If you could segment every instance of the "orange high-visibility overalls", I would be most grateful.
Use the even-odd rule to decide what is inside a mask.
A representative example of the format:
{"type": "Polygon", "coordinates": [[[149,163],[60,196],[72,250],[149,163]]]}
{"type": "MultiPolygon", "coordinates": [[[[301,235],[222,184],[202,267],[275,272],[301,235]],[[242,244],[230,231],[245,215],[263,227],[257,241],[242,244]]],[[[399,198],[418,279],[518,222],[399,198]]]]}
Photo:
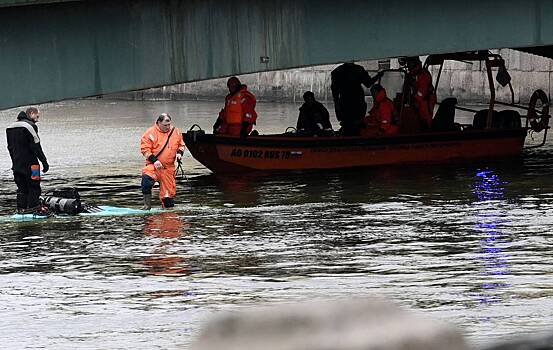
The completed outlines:
{"type": "Polygon", "coordinates": [[[251,132],[253,126],[256,122],[257,117],[257,113],[255,112],[256,100],[255,96],[250,92],[248,91],[246,86],[243,84],[239,91],[232,95],[227,95],[225,99],[225,106],[219,116],[223,122],[219,129],[220,134],[238,136],[240,136],[241,129],[244,122],[248,123],[247,135],[251,132]]]}
{"type": "Polygon", "coordinates": [[[162,132],[156,124],[151,127],[142,135],[140,147],[142,153],[146,159],[146,164],[141,173],[150,177],[155,181],[159,182],[160,186],[160,191],[159,195],[163,204],[163,198],[174,198],[176,194],[175,163],[177,152],[182,154],[185,150],[185,146],[182,135],[179,129],[174,127],[166,133],[162,132]],[[155,169],[153,163],[148,159],[151,155],[155,155],[162,165],[162,169],[155,169]],[[166,147],[158,156],[159,151],[163,148],[170,134],[171,135],[166,147]]]}

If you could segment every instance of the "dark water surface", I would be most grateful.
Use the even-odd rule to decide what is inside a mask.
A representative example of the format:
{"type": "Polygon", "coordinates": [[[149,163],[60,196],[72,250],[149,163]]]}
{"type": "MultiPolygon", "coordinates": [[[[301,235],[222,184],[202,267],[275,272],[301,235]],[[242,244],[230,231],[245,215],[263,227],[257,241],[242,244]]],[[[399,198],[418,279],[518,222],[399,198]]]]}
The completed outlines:
{"type": "MultiPolygon", "coordinates": [[[[355,295],[385,295],[406,308],[461,326],[471,343],[480,345],[508,336],[552,328],[553,320],[553,179],[552,158],[553,148],[549,142],[544,148],[525,151],[523,159],[500,162],[438,166],[389,167],[359,171],[307,173],[262,177],[216,177],[186,154],[186,179],[179,182],[177,210],[146,216],[69,218],[29,223],[0,223],[0,337],[2,348],[93,349],[167,349],[186,348],[207,318],[217,311],[269,302],[283,302],[355,295]]],[[[139,176],[142,160],[139,151],[139,137],[160,111],[172,113],[177,126],[186,129],[194,123],[209,129],[221,105],[214,102],[123,102],[88,100],[45,105],[39,126],[43,145],[52,169],[43,178],[44,191],[62,185],[76,186],[86,200],[101,204],[134,207],[140,206],[139,176]]],[[[295,122],[298,106],[281,104],[260,104],[260,132],[279,132],[295,122]]],[[[0,211],[6,216],[14,210],[15,186],[11,181],[10,162],[5,146],[0,146],[0,211]]],[[[0,119],[4,128],[15,118],[16,110],[0,112],[0,119]]],[[[0,144],[5,145],[5,132],[0,133],[0,144]]]]}

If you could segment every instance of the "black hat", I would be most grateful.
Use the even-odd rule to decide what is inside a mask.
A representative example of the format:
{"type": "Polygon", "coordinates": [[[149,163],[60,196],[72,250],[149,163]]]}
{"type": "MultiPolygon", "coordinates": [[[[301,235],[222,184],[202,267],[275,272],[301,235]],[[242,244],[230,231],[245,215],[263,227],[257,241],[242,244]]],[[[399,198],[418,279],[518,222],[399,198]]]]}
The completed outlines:
{"type": "Polygon", "coordinates": [[[315,97],[314,93],[310,91],[306,91],[303,95],[304,100],[311,98],[309,99],[315,99],[315,97]]]}

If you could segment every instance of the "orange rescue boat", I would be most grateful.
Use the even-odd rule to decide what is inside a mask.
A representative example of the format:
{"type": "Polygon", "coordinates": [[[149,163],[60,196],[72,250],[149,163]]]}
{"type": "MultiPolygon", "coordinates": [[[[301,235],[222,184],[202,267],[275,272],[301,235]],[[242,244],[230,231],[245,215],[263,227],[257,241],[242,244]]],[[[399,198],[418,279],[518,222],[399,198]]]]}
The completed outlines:
{"type": "MultiPolygon", "coordinates": [[[[520,156],[528,131],[543,131],[543,141],[534,147],[544,145],[547,135],[549,115],[549,102],[545,93],[541,90],[534,91],[528,107],[514,104],[514,95],[511,103],[495,102],[495,88],[492,77],[492,66],[503,72],[501,84],[513,90],[502,59],[499,55],[485,51],[428,56],[424,66],[440,65],[436,87],[445,61],[449,60],[470,61],[484,61],[490,85],[490,101],[488,109],[478,111],[460,107],[450,102],[441,104],[433,120],[433,130],[426,132],[412,129],[413,109],[404,100],[405,82],[394,100],[398,111],[399,134],[391,136],[384,135],[364,136],[331,136],[325,137],[301,136],[291,133],[250,136],[246,138],[207,134],[202,130],[189,130],[184,136],[186,145],[194,158],[215,173],[234,173],[258,171],[265,172],[322,169],[339,169],[413,163],[433,163],[520,156]],[[454,123],[455,108],[475,113],[472,125],[454,123]],[[496,104],[527,110],[527,116],[521,116],[516,110],[504,110],[500,112],[493,110],[496,104]],[[526,119],[526,126],[521,126],[521,117],[526,119]]],[[[404,69],[384,71],[383,78],[388,73],[399,74],[404,82],[406,77],[404,69]]]]}

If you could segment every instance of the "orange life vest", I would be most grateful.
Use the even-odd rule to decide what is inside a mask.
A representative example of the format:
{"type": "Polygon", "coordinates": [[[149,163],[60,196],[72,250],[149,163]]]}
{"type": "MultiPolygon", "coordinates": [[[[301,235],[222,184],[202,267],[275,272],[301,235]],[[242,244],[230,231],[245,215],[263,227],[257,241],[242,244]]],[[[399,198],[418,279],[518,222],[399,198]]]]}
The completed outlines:
{"type": "Polygon", "coordinates": [[[240,124],[240,126],[242,122],[243,110],[241,102],[242,95],[239,91],[238,93],[232,96],[226,101],[225,112],[225,120],[228,125],[234,124],[240,124]]]}
{"type": "Polygon", "coordinates": [[[257,117],[254,109],[256,102],[255,96],[248,91],[245,86],[236,93],[230,96],[227,96],[224,112],[224,120],[227,125],[241,125],[244,121],[254,125],[257,117]]]}

